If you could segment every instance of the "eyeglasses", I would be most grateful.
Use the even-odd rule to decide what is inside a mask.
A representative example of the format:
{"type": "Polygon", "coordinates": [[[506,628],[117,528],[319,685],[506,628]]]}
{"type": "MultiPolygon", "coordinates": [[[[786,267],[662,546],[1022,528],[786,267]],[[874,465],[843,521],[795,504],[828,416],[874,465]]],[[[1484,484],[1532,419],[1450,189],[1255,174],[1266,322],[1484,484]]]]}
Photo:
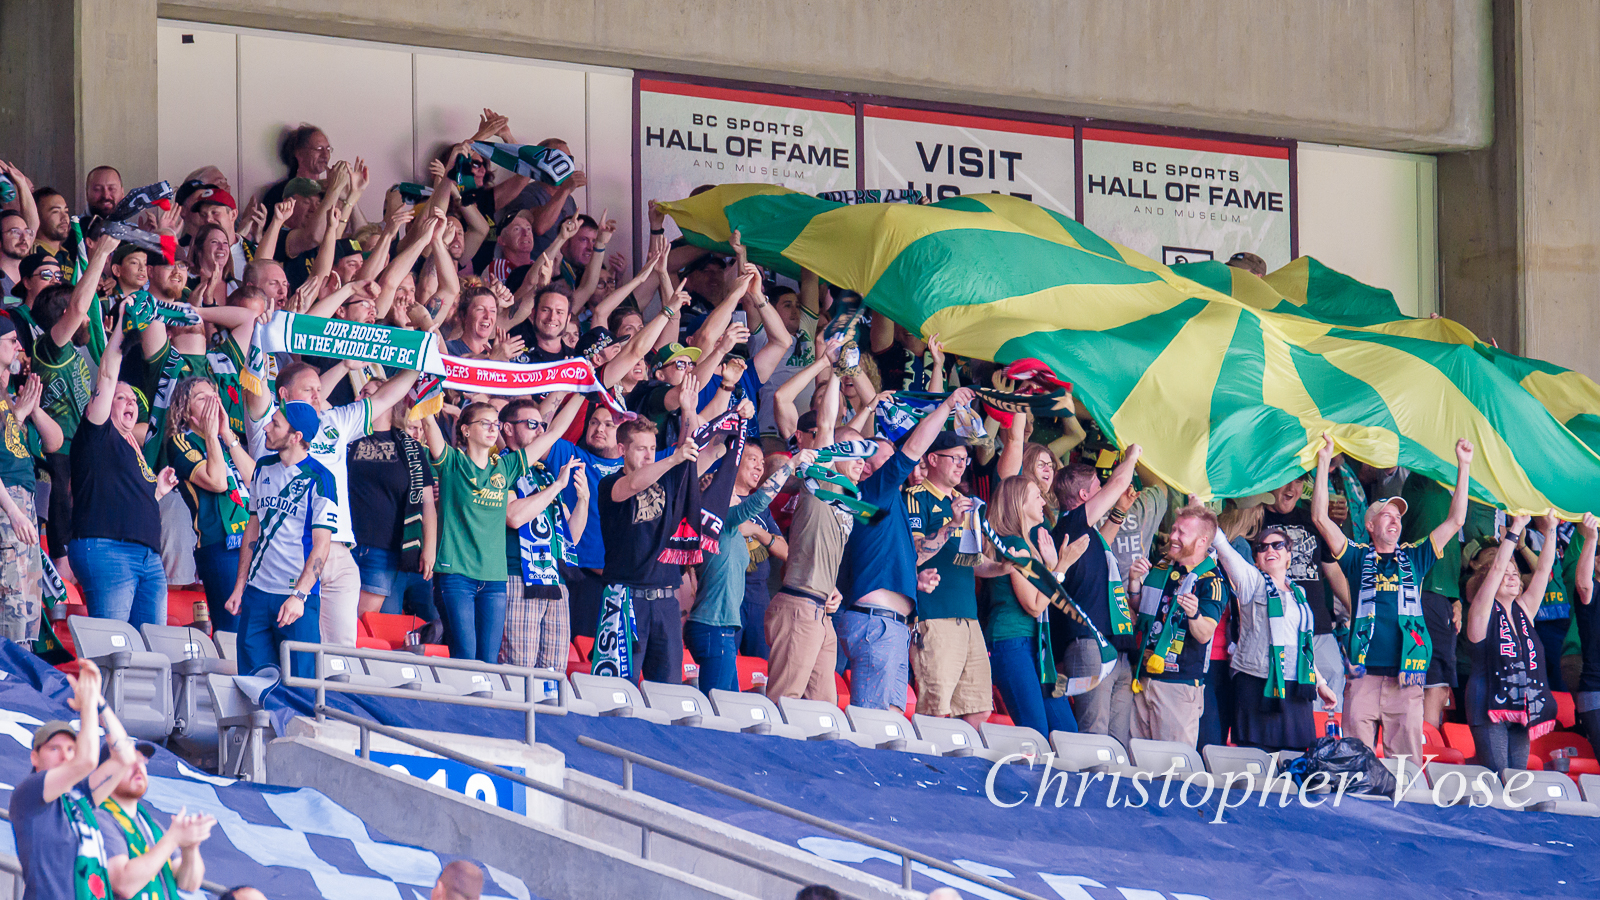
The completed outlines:
{"type": "Polygon", "coordinates": [[[1286,542],[1279,540],[1274,541],[1269,541],[1258,544],[1256,548],[1257,552],[1263,552],[1267,550],[1285,550],[1289,546],[1286,542]]]}
{"type": "Polygon", "coordinates": [[[8,237],[17,236],[27,237],[34,234],[33,230],[23,227],[15,227],[3,230],[0,234],[8,237]]]}
{"type": "Polygon", "coordinates": [[[971,464],[972,460],[966,456],[956,456],[948,454],[929,454],[929,457],[936,457],[948,460],[962,467],[965,467],[971,464]]]}
{"type": "Polygon", "coordinates": [[[321,146],[310,146],[304,149],[314,153],[332,153],[333,149],[330,145],[323,145],[321,146]]]}
{"type": "Polygon", "coordinates": [[[512,420],[506,424],[521,425],[537,432],[545,431],[547,427],[547,423],[532,418],[521,420],[512,420]]]}
{"type": "Polygon", "coordinates": [[[498,419],[481,419],[469,424],[485,426],[494,431],[500,431],[501,425],[498,419]]]}

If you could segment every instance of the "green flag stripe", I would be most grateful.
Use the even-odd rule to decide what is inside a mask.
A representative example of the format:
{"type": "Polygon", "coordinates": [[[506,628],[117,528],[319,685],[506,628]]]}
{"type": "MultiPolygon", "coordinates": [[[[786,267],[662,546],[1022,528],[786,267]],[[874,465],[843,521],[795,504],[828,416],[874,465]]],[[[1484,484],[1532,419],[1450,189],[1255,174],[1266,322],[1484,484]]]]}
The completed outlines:
{"type": "Polygon", "coordinates": [[[1243,446],[1293,447],[1305,443],[1305,428],[1298,418],[1283,410],[1266,405],[1263,396],[1265,363],[1263,335],[1259,318],[1242,311],[1213,392],[1210,414],[1210,449],[1206,462],[1208,478],[1211,484],[1257,484],[1264,490],[1274,489],[1302,473],[1293,456],[1277,458],[1228,452],[1228,448],[1243,446]]]}

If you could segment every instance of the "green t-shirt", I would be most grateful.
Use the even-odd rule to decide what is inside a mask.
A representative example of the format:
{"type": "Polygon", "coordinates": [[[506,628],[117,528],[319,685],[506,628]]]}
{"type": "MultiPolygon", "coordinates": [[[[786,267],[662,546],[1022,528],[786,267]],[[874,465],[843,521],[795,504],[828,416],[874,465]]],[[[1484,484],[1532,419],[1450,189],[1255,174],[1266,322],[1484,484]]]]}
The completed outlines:
{"type": "Polygon", "coordinates": [[[487,466],[480,468],[463,452],[453,447],[446,447],[444,454],[432,461],[439,488],[440,537],[435,568],[436,572],[457,574],[483,582],[503,582],[507,580],[506,551],[506,507],[512,496],[512,488],[525,472],[524,456],[519,452],[491,455],[487,466]]]}
{"type": "Polygon", "coordinates": [[[93,383],[93,375],[88,362],[69,341],[65,347],[56,346],[47,331],[35,343],[33,369],[40,374],[43,390],[41,401],[45,409],[60,426],[63,433],[63,444],[58,453],[65,454],[70,453],[71,443],[90,397],[93,383]]]}
{"type": "MultiPolygon", "coordinates": [[[[1408,508],[1403,521],[1401,542],[1417,544],[1426,542],[1431,532],[1448,518],[1453,493],[1431,479],[1418,473],[1411,473],[1403,485],[1402,496],[1408,508]]],[[[1454,538],[1446,542],[1438,562],[1421,583],[1421,589],[1452,599],[1460,599],[1461,542],[1454,538]]]]}
{"type": "Polygon", "coordinates": [[[7,487],[19,487],[31,493],[35,487],[35,454],[41,449],[36,431],[31,423],[20,423],[14,415],[12,397],[0,386],[0,419],[3,423],[4,449],[0,451],[0,482],[7,487]]]}
{"type": "MultiPolygon", "coordinates": [[[[954,529],[935,556],[920,565],[919,569],[935,568],[939,574],[939,583],[932,592],[918,592],[916,610],[918,619],[962,618],[977,619],[977,611],[975,574],[972,566],[960,565],[955,562],[961,543],[962,531],[954,529]]],[[[905,491],[905,499],[913,538],[933,537],[954,517],[952,504],[957,494],[943,495],[928,480],[905,491]]]]}
{"type": "MultiPolygon", "coordinates": [[[[987,580],[990,592],[988,631],[990,642],[1010,639],[1035,637],[1039,622],[1022,608],[1016,596],[1010,574],[987,580]]],[[[1031,555],[1024,540],[1017,536],[1003,535],[1001,540],[1008,550],[1020,554],[1031,555]]]]}
{"type": "Polygon", "coordinates": [[[240,481],[226,450],[223,451],[235,489],[227,492],[213,492],[198,485],[191,479],[195,469],[206,464],[206,442],[196,433],[191,431],[166,439],[161,456],[174,470],[179,480],[179,489],[189,509],[197,538],[197,547],[209,547],[220,543],[232,550],[240,547],[249,516],[245,494],[238,489],[240,481]]]}
{"type": "MultiPolygon", "coordinates": [[[[1401,543],[1394,554],[1378,554],[1376,592],[1374,597],[1376,621],[1365,665],[1369,674],[1384,676],[1398,675],[1401,658],[1400,630],[1398,624],[1398,610],[1400,569],[1397,557],[1402,552],[1410,559],[1415,577],[1423,584],[1427,584],[1427,576],[1442,557],[1430,539],[1415,544],[1401,543]]],[[[1367,554],[1375,552],[1370,544],[1347,541],[1342,553],[1336,555],[1336,561],[1348,580],[1352,603],[1359,607],[1363,560],[1367,554]]],[[[1352,630],[1358,625],[1352,621],[1352,630]]]]}

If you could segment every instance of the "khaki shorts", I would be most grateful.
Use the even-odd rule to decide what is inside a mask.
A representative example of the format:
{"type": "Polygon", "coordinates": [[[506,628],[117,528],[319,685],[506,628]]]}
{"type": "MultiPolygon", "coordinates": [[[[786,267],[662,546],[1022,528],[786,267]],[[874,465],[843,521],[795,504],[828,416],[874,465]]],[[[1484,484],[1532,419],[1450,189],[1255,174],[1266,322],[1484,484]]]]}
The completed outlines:
{"type": "Polygon", "coordinates": [[[979,623],[974,619],[939,618],[919,620],[915,627],[916,640],[911,643],[911,662],[917,681],[917,713],[945,717],[985,713],[993,710],[991,673],[987,649],[979,623]]]}
{"type": "Polygon", "coordinates": [[[1202,686],[1146,679],[1143,683],[1143,691],[1133,694],[1133,712],[1130,731],[1133,738],[1175,742],[1192,747],[1197,747],[1199,722],[1204,706],[1204,690],[1202,686]]]}

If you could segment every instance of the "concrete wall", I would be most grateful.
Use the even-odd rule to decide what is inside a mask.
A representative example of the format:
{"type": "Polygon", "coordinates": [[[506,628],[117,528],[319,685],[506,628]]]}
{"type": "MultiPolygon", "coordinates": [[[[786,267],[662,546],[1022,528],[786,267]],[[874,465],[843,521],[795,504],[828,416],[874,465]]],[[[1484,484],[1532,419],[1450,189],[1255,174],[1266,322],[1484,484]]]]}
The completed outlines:
{"type": "Polygon", "coordinates": [[[682,72],[1067,114],[1079,114],[1374,147],[1429,150],[1482,146],[1489,139],[1488,8],[1487,0],[1301,0],[1290,5],[1257,0],[921,0],[915,3],[864,3],[857,0],[689,0],[660,6],[631,0],[478,0],[456,3],[406,0],[179,0],[158,5],[162,17],[624,67],[682,72]]]}

